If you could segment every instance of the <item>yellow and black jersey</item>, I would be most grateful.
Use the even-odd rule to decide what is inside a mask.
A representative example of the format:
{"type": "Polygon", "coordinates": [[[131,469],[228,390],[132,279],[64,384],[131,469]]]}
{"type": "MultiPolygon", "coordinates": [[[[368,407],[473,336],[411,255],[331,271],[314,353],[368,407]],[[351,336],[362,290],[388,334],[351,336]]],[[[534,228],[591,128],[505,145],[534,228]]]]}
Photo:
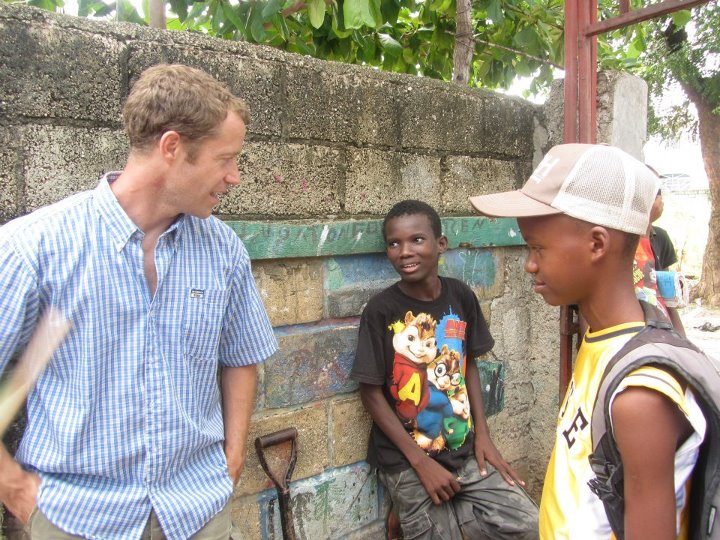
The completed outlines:
{"type": "MultiPolygon", "coordinates": [[[[571,381],[559,413],[555,444],[547,470],[540,509],[540,536],[542,540],[608,540],[614,538],[601,501],[589,490],[588,481],[594,477],[588,458],[592,451],[590,423],[594,404],[606,365],[631,337],[644,327],[643,321],[623,324],[593,333],[588,332],[582,342],[571,381]]],[[[705,432],[705,420],[690,390],[683,390],[678,381],[665,371],[651,367],[643,367],[631,373],[624,379],[611,399],[630,386],[643,386],[659,392],[671,399],[685,415],[695,431],[676,453],[675,466],[675,479],[678,539],[686,538],[685,514],[688,484],[705,432]]]]}

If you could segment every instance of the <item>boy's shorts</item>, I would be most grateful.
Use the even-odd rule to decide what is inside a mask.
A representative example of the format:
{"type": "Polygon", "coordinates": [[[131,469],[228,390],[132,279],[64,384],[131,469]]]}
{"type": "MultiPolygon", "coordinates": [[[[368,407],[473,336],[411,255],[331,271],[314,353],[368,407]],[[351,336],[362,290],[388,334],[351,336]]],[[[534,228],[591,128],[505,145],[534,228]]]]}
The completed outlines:
{"type": "Polygon", "coordinates": [[[509,485],[491,464],[486,462],[487,476],[481,476],[475,456],[470,456],[457,473],[462,489],[451,500],[441,505],[434,504],[412,468],[396,473],[378,471],[379,477],[387,489],[400,520],[404,539],[431,540],[463,540],[463,538],[475,540],[536,540],[538,536],[538,507],[521,487],[509,485]]]}

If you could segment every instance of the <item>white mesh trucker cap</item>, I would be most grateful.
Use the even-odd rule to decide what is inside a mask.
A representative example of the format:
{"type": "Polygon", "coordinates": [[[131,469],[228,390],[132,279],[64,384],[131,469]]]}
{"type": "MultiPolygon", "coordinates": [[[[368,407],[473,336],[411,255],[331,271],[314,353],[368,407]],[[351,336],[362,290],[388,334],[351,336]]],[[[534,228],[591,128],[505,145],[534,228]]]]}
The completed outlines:
{"type": "Polygon", "coordinates": [[[564,144],[552,147],[520,190],[469,197],[471,205],[482,214],[493,217],[532,217],[562,213],[587,222],[630,233],[643,235],[647,232],[650,210],[659,187],[659,178],[643,163],[618,148],[605,145],[581,144],[564,144]]]}

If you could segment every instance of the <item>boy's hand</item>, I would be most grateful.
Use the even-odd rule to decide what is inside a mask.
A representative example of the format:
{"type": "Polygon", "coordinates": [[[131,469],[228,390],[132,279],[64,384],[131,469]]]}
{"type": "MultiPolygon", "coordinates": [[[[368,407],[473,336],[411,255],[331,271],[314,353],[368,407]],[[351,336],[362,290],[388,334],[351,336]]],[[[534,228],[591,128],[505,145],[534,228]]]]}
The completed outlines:
{"type": "Polygon", "coordinates": [[[424,488],[432,500],[434,504],[439,505],[449,500],[460,491],[461,487],[456,476],[454,475],[430,457],[426,456],[414,468],[424,488]]]}
{"type": "Polygon", "coordinates": [[[475,442],[475,454],[480,470],[482,476],[488,475],[485,464],[486,461],[493,465],[509,485],[515,485],[516,481],[520,485],[524,487],[525,483],[509,464],[503,458],[488,435],[476,433],[475,442]]]}

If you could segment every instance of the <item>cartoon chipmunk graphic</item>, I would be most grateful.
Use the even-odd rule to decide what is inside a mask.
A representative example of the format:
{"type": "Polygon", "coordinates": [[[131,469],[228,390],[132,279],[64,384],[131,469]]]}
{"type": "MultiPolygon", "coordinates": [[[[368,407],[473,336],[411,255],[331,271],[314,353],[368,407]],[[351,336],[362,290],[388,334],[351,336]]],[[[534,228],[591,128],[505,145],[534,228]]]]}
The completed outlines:
{"type": "Polygon", "coordinates": [[[436,322],[430,315],[423,313],[414,316],[412,312],[408,311],[405,316],[404,322],[398,321],[389,327],[395,332],[393,339],[393,347],[395,351],[392,381],[390,387],[391,394],[396,401],[396,411],[403,421],[413,420],[426,407],[429,397],[426,366],[433,361],[437,353],[435,334],[436,322]]]}
{"type": "Polygon", "coordinates": [[[417,444],[427,451],[440,451],[446,447],[455,448],[461,446],[468,431],[468,421],[470,410],[461,370],[461,358],[459,353],[443,345],[440,354],[427,368],[430,392],[430,397],[427,406],[417,417],[417,427],[413,434],[417,444]]]}

